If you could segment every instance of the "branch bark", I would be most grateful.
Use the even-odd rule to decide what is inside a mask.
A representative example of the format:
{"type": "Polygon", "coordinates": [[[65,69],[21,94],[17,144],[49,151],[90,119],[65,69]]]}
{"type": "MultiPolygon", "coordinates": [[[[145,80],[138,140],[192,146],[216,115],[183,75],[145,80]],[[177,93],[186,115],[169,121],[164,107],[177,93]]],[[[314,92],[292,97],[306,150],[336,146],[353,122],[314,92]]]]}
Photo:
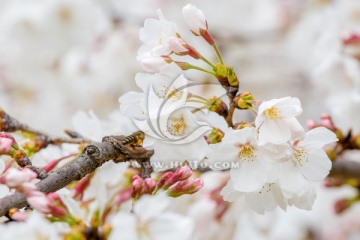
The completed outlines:
{"type": "Polygon", "coordinates": [[[329,175],[330,176],[342,177],[347,178],[359,178],[360,176],[360,162],[341,160],[337,160],[333,162],[332,168],[329,175]]]}
{"type": "MultiPolygon", "coordinates": [[[[130,147],[123,145],[117,146],[108,142],[103,142],[101,143],[94,143],[87,146],[79,157],[69,164],[50,173],[47,177],[36,184],[38,190],[45,193],[54,192],[68,185],[73,181],[78,181],[99,167],[104,163],[112,159],[116,163],[121,162],[132,161],[145,162],[149,161],[150,157],[152,156],[153,152],[140,147],[130,147]]],[[[26,197],[20,193],[16,193],[0,199],[0,216],[4,215],[12,208],[19,208],[26,207],[27,205],[26,197]]],[[[126,137],[120,136],[120,139],[126,137]]]]}

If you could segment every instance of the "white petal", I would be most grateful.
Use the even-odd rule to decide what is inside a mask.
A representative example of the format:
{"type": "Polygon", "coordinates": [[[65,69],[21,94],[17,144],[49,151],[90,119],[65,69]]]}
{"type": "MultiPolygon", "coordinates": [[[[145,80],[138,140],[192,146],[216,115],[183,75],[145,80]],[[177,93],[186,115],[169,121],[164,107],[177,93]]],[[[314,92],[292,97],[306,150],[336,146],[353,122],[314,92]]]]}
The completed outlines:
{"type": "Polygon", "coordinates": [[[231,180],[229,180],[226,186],[221,190],[220,195],[222,195],[224,200],[230,202],[232,202],[243,196],[244,196],[244,194],[238,191],[237,191],[233,188],[233,184],[231,180]]]}
{"type": "Polygon", "coordinates": [[[307,160],[303,160],[300,165],[299,168],[302,174],[309,180],[322,180],[328,175],[331,168],[332,164],[326,153],[322,150],[320,149],[318,150],[313,150],[310,152],[308,152],[308,156],[307,160]]]}
{"type": "Polygon", "coordinates": [[[275,120],[266,120],[261,126],[259,130],[259,143],[260,145],[268,143],[281,144],[282,144],[290,140],[291,136],[290,128],[286,125],[285,125],[283,121],[275,120]]]}
{"type": "Polygon", "coordinates": [[[170,239],[175,240],[190,240],[194,229],[194,223],[192,219],[178,214],[172,213],[165,213],[160,215],[153,221],[149,225],[150,236],[154,237],[149,239],[166,240],[170,239]]]}
{"type": "Polygon", "coordinates": [[[305,138],[301,143],[302,146],[310,146],[313,148],[322,148],[324,145],[332,143],[339,141],[338,140],[336,136],[333,132],[328,129],[324,127],[319,127],[313,129],[306,133],[305,138]]]}
{"type": "Polygon", "coordinates": [[[159,194],[154,196],[146,195],[142,197],[135,203],[134,210],[135,214],[144,222],[148,221],[149,219],[154,218],[164,211],[168,206],[169,204],[169,200],[166,195],[161,194],[159,194]]]}
{"type": "Polygon", "coordinates": [[[258,190],[262,186],[263,186],[267,179],[270,169],[270,164],[263,162],[258,161],[260,160],[254,160],[253,162],[247,163],[240,163],[238,168],[232,168],[230,171],[230,176],[233,183],[234,189],[243,192],[252,192],[258,190]]]}

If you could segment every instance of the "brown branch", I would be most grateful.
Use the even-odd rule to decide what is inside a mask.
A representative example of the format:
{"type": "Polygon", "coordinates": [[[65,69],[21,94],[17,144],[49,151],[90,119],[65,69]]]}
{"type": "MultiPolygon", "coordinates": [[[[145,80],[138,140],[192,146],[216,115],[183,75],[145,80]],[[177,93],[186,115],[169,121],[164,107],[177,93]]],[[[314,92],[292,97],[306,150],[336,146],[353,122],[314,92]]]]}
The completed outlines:
{"type": "MultiPolygon", "coordinates": [[[[50,173],[47,177],[36,184],[38,190],[47,193],[56,191],[65,187],[72,182],[80,180],[88,174],[94,171],[104,163],[112,159],[115,163],[129,161],[148,162],[154,151],[144,149],[141,147],[131,147],[124,145],[115,145],[110,142],[103,142],[101,143],[94,143],[86,147],[80,156],[69,164],[50,173]]],[[[27,205],[26,197],[20,193],[17,193],[0,199],[0,216],[4,216],[11,208],[19,208],[26,207],[27,205]]],[[[124,136],[119,136],[119,140],[125,138],[124,136]]]]}
{"type": "Polygon", "coordinates": [[[333,162],[333,165],[331,170],[329,176],[335,177],[352,178],[359,178],[360,176],[360,162],[341,160],[337,160],[333,162]]]}
{"type": "MultiPolygon", "coordinates": [[[[50,144],[57,145],[59,145],[64,143],[77,144],[88,143],[92,142],[88,139],[84,138],[74,138],[56,137],[52,137],[48,134],[31,127],[26,124],[23,123],[12,117],[3,110],[0,107],[0,131],[11,132],[20,131],[33,134],[37,136],[38,140],[43,142],[41,146],[43,148],[50,144]]],[[[69,135],[69,130],[64,131],[69,135]]]]}

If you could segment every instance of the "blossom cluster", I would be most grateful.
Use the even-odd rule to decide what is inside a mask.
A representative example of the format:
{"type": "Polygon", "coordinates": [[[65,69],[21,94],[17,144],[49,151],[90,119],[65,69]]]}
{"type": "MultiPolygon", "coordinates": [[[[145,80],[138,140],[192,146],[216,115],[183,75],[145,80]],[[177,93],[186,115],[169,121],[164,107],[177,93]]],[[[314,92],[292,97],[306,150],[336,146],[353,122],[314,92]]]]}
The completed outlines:
{"type": "Polygon", "coordinates": [[[325,179],[331,168],[331,162],[322,147],[337,141],[336,135],[328,129],[321,127],[306,132],[296,118],[302,113],[300,99],[293,97],[287,97],[265,101],[256,100],[250,92],[239,92],[239,81],[232,67],[225,65],[215,41],[208,29],[208,23],[202,11],[189,4],[183,8],[184,19],[193,35],[202,38],[206,44],[213,48],[219,62],[213,62],[204,57],[197,48],[187,43],[178,32],[176,24],[165,19],[159,9],[159,19],[147,19],[139,34],[143,44],[138,53],[138,59],[146,73],[137,73],[136,82],[143,92],[134,92],[126,94],[120,98],[120,108],[123,113],[132,116],[137,126],[148,135],[148,147],[152,147],[156,152],[150,161],[170,163],[157,170],[169,168],[173,162],[188,163],[192,166],[205,161],[213,170],[223,170],[218,163],[239,163],[238,168],[230,168],[230,180],[221,192],[225,200],[230,201],[244,197],[249,206],[259,213],[273,210],[278,206],[285,210],[289,204],[304,209],[311,209],[316,194],[311,182],[325,179]],[[218,79],[218,93],[212,89],[206,89],[207,85],[187,78],[194,78],[190,71],[195,70],[206,73],[218,79]],[[254,122],[246,122],[232,115],[234,111],[249,110],[255,117],[254,122]],[[205,67],[199,63],[206,63],[205,67]]]}

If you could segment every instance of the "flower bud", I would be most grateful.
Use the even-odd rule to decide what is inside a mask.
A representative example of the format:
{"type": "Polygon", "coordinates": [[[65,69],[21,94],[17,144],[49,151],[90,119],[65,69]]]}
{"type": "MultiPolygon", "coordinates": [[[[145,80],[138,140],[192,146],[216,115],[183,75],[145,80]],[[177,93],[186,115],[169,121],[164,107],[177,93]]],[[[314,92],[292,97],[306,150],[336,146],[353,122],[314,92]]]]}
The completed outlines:
{"type": "Polygon", "coordinates": [[[50,201],[50,206],[51,214],[55,217],[62,217],[67,215],[68,211],[67,207],[64,203],[59,195],[53,192],[47,194],[47,197],[50,201]]]}
{"type": "Polygon", "coordinates": [[[116,206],[119,206],[130,199],[132,195],[132,193],[131,188],[127,189],[126,189],[122,191],[118,194],[117,195],[114,202],[116,206]]]}
{"type": "Polygon", "coordinates": [[[339,214],[345,211],[346,210],[351,207],[352,203],[353,202],[348,199],[339,199],[341,200],[337,200],[334,205],[334,212],[337,214],[339,214]]]}
{"type": "Polygon", "coordinates": [[[318,125],[314,120],[310,119],[309,120],[308,119],[306,123],[307,129],[309,129],[310,130],[315,128],[319,126],[318,125]]]}
{"type": "Polygon", "coordinates": [[[224,133],[219,129],[217,128],[213,128],[211,132],[206,136],[205,136],[206,138],[206,142],[207,140],[208,144],[215,144],[221,142],[223,137],[224,137],[224,133]]]}
{"type": "Polygon", "coordinates": [[[187,55],[192,57],[196,59],[199,59],[201,56],[199,52],[193,47],[189,45],[182,39],[178,37],[171,37],[169,40],[169,45],[170,49],[176,53],[178,55],[183,56],[187,55]]]}
{"type": "Polygon", "coordinates": [[[162,175],[157,183],[157,188],[163,188],[166,182],[173,177],[174,173],[172,172],[168,172],[162,175]]]}
{"type": "Polygon", "coordinates": [[[143,187],[142,192],[144,194],[152,194],[152,193],[155,189],[156,188],[156,184],[155,180],[154,180],[151,178],[146,178],[143,183],[143,187]]]}
{"type": "Polygon", "coordinates": [[[171,187],[167,192],[168,195],[172,197],[178,197],[185,194],[192,194],[198,191],[203,187],[204,183],[201,179],[186,179],[186,180],[179,182],[174,186],[171,187]]]}
{"type": "Polygon", "coordinates": [[[215,112],[219,114],[221,116],[226,117],[228,114],[228,108],[226,104],[219,98],[215,96],[211,97],[210,97],[207,103],[209,111],[215,112]]]}
{"type": "Polygon", "coordinates": [[[173,176],[173,178],[175,178],[178,180],[176,181],[181,181],[187,179],[192,176],[192,171],[190,167],[186,165],[186,166],[179,167],[175,172],[173,176]]]}
{"type": "Polygon", "coordinates": [[[342,41],[344,45],[351,45],[360,44],[360,34],[358,33],[344,33],[342,37],[342,41]]]}
{"type": "Polygon", "coordinates": [[[196,36],[202,35],[202,31],[203,32],[208,30],[208,25],[204,15],[203,12],[194,6],[190,4],[187,4],[182,10],[183,17],[189,28],[196,36]]]}
{"type": "Polygon", "coordinates": [[[14,168],[10,168],[5,174],[0,177],[0,182],[7,185],[10,188],[16,188],[21,186],[22,184],[27,183],[36,178],[37,176],[37,174],[27,168],[20,170],[14,168]]]}
{"type": "Polygon", "coordinates": [[[250,92],[244,92],[235,97],[233,101],[237,108],[244,110],[244,109],[248,109],[252,108],[252,101],[256,100],[250,92]]]}
{"type": "Polygon", "coordinates": [[[132,197],[136,198],[139,197],[142,191],[142,189],[143,181],[141,177],[137,175],[135,175],[134,177],[133,175],[132,182],[132,197]]]}
{"type": "Polygon", "coordinates": [[[9,217],[13,220],[21,222],[25,221],[27,217],[27,213],[23,211],[24,212],[19,211],[19,209],[15,208],[13,208],[9,210],[9,217]]]}
{"type": "Polygon", "coordinates": [[[50,208],[50,201],[44,193],[38,191],[34,191],[27,195],[27,201],[31,207],[37,210],[42,213],[47,214],[51,213],[50,208]]]}
{"type": "Polygon", "coordinates": [[[14,145],[18,146],[17,145],[16,142],[13,136],[5,132],[0,132],[0,155],[3,154],[8,154],[13,146],[14,145]]]}

